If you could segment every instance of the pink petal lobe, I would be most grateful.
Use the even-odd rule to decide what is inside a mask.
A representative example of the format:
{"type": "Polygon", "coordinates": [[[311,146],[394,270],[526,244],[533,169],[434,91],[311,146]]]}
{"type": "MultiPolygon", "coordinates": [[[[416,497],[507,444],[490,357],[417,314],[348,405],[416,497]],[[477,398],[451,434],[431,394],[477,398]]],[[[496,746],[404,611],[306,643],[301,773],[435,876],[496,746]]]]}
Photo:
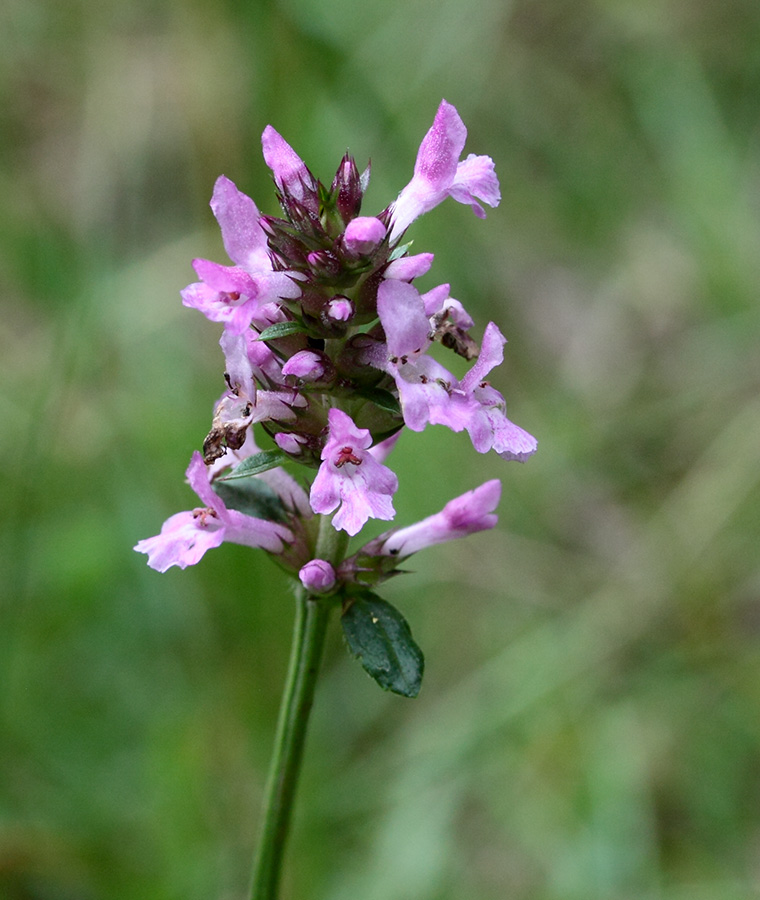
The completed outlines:
{"type": "Polygon", "coordinates": [[[262,144],[264,159],[273,173],[276,185],[281,192],[288,194],[300,202],[304,202],[311,206],[311,197],[307,196],[306,187],[313,191],[315,186],[313,177],[303,161],[293,149],[272,126],[268,124],[262,135],[262,144]]]}
{"type": "Polygon", "coordinates": [[[423,139],[419,149],[414,171],[415,177],[424,178],[432,191],[447,191],[455,176],[459,158],[464,147],[467,135],[467,130],[455,107],[442,99],[432,126],[423,139]]]}
{"type": "Polygon", "coordinates": [[[430,323],[425,313],[423,300],[415,287],[406,282],[390,279],[382,282],[377,292],[377,307],[379,316],[385,332],[389,355],[398,357],[419,352],[427,348],[429,344],[430,323]]]}
{"type": "Polygon", "coordinates": [[[220,226],[224,245],[230,259],[238,265],[251,271],[262,268],[267,269],[271,267],[268,259],[266,237],[259,223],[260,213],[253,200],[238,189],[232,181],[224,176],[220,176],[216,181],[210,205],[220,226]]]}
{"type": "Polygon", "coordinates": [[[219,546],[223,542],[225,534],[224,525],[204,511],[186,511],[174,515],[165,522],[159,535],[139,541],[133,549],[148,555],[148,565],[160,572],[164,572],[170,567],[175,565],[183,569],[198,562],[208,549],[219,546]]]}

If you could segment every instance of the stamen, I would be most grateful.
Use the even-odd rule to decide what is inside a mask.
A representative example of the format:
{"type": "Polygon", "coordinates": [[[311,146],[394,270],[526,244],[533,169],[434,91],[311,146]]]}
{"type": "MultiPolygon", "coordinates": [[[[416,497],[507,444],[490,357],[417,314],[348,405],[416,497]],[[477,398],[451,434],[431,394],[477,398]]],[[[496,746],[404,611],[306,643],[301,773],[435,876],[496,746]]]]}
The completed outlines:
{"type": "Polygon", "coordinates": [[[335,464],[336,468],[340,468],[347,463],[350,463],[357,466],[361,464],[362,460],[354,454],[352,446],[343,446],[339,452],[335,464]]]}
{"type": "Polygon", "coordinates": [[[215,510],[211,508],[195,508],[192,512],[193,517],[197,520],[198,525],[201,527],[207,527],[209,524],[209,518],[218,519],[218,516],[215,510]]]}

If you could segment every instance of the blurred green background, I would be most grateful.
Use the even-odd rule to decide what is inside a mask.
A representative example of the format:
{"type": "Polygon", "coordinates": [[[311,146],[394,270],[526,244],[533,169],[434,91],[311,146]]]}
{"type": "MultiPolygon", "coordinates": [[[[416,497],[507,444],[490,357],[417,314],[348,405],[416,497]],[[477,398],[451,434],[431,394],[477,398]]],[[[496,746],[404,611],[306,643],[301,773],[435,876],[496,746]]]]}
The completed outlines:
{"type": "Polygon", "coordinates": [[[424,288],[446,280],[480,325],[494,318],[509,339],[506,362],[495,378],[515,421],[539,437],[539,453],[525,467],[474,454],[467,437],[436,428],[403,438],[394,454],[399,524],[409,524],[490,477],[504,479],[499,530],[423,554],[383,594],[402,608],[429,660],[422,694],[413,702],[382,694],[347,655],[334,626],[316,704],[284,886],[285,900],[741,900],[760,897],[760,466],[760,215],[760,7],[755,0],[534,0],[389,0],[383,3],[166,0],[37,2],[6,0],[0,13],[0,392],[2,468],[0,895],[4,900],[239,900],[244,897],[293,620],[286,581],[264,555],[229,545],[212,552],[195,569],[156,574],[130,548],[194,500],[182,477],[223,385],[218,328],[179,304],[194,255],[226,260],[208,203],[215,177],[224,172],[271,214],[277,211],[258,137],[270,121],[326,181],[347,147],[374,171],[365,211],[379,212],[410,178],[416,151],[442,96],[457,106],[470,130],[466,151],[493,156],[505,199],[484,223],[450,201],[412,226],[415,248],[437,254],[424,288]]]}

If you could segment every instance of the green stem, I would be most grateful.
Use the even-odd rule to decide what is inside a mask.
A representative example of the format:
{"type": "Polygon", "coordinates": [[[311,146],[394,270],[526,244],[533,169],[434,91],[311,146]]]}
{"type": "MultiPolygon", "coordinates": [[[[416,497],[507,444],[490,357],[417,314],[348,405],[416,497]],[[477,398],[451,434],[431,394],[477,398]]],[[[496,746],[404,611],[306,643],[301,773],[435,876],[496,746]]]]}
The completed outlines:
{"type": "MultiPolygon", "coordinates": [[[[295,792],[303,755],[308,722],[313,700],[332,601],[312,596],[299,586],[296,599],[296,616],[289,668],[278,720],[274,751],[265,793],[260,842],[254,863],[250,900],[276,900],[284,851],[290,823],[295,792]]],[[[347,537],[332,528],[329,517],[322,517],[317,544],[316,557],[330,560],[335,566],[342,560],[347,544],[347,537]]]]}
{"type": "Polygon", "coordinates": [[[273,757],[266,789],[260,843],[254,864],[251,895],[252,900],[276,900],[282,860],[291,818],[294,796],[302,759],[308,721],[312,704],[330,609],[329,605],[299,589],[289,671],[280,710],[273,757]]]}

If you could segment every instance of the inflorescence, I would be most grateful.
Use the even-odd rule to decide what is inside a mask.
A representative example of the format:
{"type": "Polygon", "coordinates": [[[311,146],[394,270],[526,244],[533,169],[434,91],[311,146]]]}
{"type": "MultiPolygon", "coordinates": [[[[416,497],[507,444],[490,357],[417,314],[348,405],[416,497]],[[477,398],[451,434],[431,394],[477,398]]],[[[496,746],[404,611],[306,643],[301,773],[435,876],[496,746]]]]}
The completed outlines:
{"type": "Polygon", "coordinates": [[[536,451],[536,439],[507,419],[504,397],[487,381],[488,373],[502,362],[505,339],[493,321],[486,326],[480,347],[470,335],[473,321],[445,283],[421,294],[412,282],[432,268],[432,253],[411,254],[403,239],[409,224],[450,196],[485,218],[482,202],[494,208],[501,199],[492,159],[471,154],[460,161],[467,131],[455,108],[444,100],[420,147],[411,181],[391,205],[375,217],[360,215],[370,172],[360,173],[353,158],[346,153],[329,188],[318,182],[297,154],[270,125],[262,135],[264,157],[274,176],[282,217],[261,215],[254,202],[224,176],[217,180],[211,202],[232,266],[197,258],[192,264],[200,280],[182,291],[182,302],[225,326],[220,343],[224,354],[226,389],[216,404],[202,453],[194,452],[186,475],[202,506],[168,518],[159,535],[139,542],[135,549],[148,555],[148,564],[159,571],[196,564],[207,550],[227,541],[261,548],[274,556],[315,595],[335,594],[345,585],[373,585],[395,573],[399,561],[428,546],[495,526],[501,484],[495,479],[449,502],[442,511],[410,527],[388,531],[343,561],[315,559],[315,514],[333,514],[332,527],[355,536],[369,519],[393,520],[398,478],[384,462],[404,427],[416,432],[433,423],[468,432],[476,452],[495,451],[502,459],[524,461],[536,451]],[[473,364],[460,381],[427,352],[436,342],[473,364]],[[290,461],[317,472],[306,488],[281,466],[290,461]],[[271,438],[272,449],[260,450],[254,441],[255,423],[271,438]]]}

